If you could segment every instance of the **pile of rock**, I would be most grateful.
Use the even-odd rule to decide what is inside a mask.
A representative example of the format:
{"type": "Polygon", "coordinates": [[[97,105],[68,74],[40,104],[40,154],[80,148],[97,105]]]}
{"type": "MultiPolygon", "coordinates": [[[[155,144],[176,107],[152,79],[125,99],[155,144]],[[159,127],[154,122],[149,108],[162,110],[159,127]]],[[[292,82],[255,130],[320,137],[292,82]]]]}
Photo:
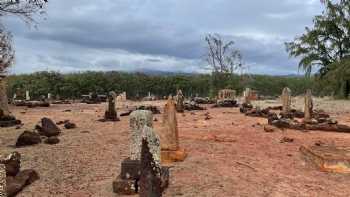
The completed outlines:
{"type": "MultiPolygon", "coordinates": [[[[304,112],[295,111],[293,112],[288,105],[290,105],[290,102],[283,101],[283,111],[280,116],[274,115],[268,117],[268,124],[281,128],[287,128],[299,130],[316,130],[325,131],[342,132],[346,132],[346,133],[350,132],[350,126],[338,124],[338,122],[330,118],[330,116],[323,111],[313,111],[313,104],[311,92],[312,91],[308,90],[305,95],[305,103],[304,112]],[[294,117],[299,117],[304,119],[301,121],[295,120],[294,117]]],[[[289,97],[282,96],[285,99],[289,97]]]]}
{"type": "Polygon", "coordinates": [[[23,190],[23,188],[31,184],[37,180],[39,179],[39,177],[38,173],[34,170],[20,170],[21,166],[21,156],[18,152],[14,152],[3,158],[0,158],[0,197],[2,192],[8,197],[16,196],[19,192],[23,190]],[[1,187],[4,191],[1,191],[1,187]]]}
{"type": "Polygon", "coordinates": [[[218,100],[216,104],[213,106],[214,108],[225,107],[239,107],[238,102],[236,100],[230,99],[226,99],[222,100],[218,100]]]}
{"type": "Polygon", "coordinates": [[[21,100],[17,100],[13,101],[13,103],[15,106],[24,106],[29,108],[42,107],[50,107],[50,103],[46,101],[32,101],[21,100]]]}
{"type": "Polygon", "coordinates": [[[20,147],[33,145],[41,143],[43,139],[45,143],[50,144],[55,144],[59,143],[59,140],[57,136],[61,133],[61,129],[50,119],[46,118],[43,118],[40,125],[36,125],[35,130],[36,131],[24,131],[18,138],[16,143],[16,147],[20,147]]]}
{"type": "Polygon", "coordinates": [[[0,114],[0,127],[10,127],[14,126],[19,125],[21,124],[21,120],[16,119],[14,116],[10,115],[3,115],[1,116],[0,114]]]}
{"type": "Polygon", "coordinates": [[[201,106],[197,103],[195,101],[192,101],[188,102],[184,102],[184,110],[190,111],[201,110],[206,110],[206,108],[201,106]]]}
{"type": "Polygon", "coordinates": [[[206,98],[202,97],[196,97],[191,100],[198,104],[215,104],[216,102],[216,101],[209,98],[210,97],[204,97],[206,98]]]}
{"type": "Polygon", "coordinates": [[[139,106],[135,109],[138,110],[146,110],[150,111],[154,114],[161,114],[161,112],[157,106],[147,105],[148,106],[141,105],[143,106],[139,106]]]}

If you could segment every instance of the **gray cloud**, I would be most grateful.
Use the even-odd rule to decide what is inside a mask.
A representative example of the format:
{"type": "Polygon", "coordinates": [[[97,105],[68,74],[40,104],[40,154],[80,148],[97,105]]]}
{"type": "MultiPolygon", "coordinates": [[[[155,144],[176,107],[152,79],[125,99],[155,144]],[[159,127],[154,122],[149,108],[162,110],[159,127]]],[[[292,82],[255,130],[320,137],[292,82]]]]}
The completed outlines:
{"type": "Polygon", "coordinates": [[[304,31],[304,27],[311,24],[313,16],[321,12],[322,6],[318,0],[271,0],[267,1],[249,0],[213,0],[206,2],[199,0],[80,0],[71,1],[61,0],[59,1],[50,1],[47,11],[46,20],[40,20],[39,28],[29,28],[21,22],[12,18],[5,19],[5,23],[13,33],[17,55],[17,61],[11,72],[19,73],[43,70],[56,70],[64,72],[71,72],[85,70],[120,70],[157,69],[165,71],[206,72],[203,68],[205,64],[202,60],[205,50],[204,36],[208,33],[218,33],[235,40],[237,48],[242,51],[244,60],[249,67],[249,72],[267,74],[297,74],[297,60],[288,58],[283,43],[293,38],[304,31]]]}

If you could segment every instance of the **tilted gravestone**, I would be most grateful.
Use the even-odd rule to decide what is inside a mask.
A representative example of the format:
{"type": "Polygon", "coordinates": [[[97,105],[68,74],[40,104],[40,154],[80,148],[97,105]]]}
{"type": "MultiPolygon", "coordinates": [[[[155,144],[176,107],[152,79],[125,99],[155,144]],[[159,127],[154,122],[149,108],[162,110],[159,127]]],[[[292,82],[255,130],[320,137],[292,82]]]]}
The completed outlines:
{"type": "Polygon", "coordinates": [[[310,89],[309,88],[306,92],[305,96],[305,100],[304,113],[305,114],[304,117],[304,122],[310,122],[312,118],[313,108],[313,106],[312,93],[310,89]]]}
{"type": "Polygon", "coordinates": [[[130,144],[130,157],[122,161],[121,166],[121,172],[120,174],[113,183],[113,188],[114,192],[119,194],[130,195],[134,194],[138,192],[138,182],[140,178],[141,170],[140,163],[141,159],[142,137],[143,128],[146,126],[151,127],[153,126],[153,115],[151,111],[143,110],[138,110],[131,113],[130,116],[131,141],[130,144]]]}
{"type": "Polygon", "coordinates": [[[184,111],[184,99],[185,99],[183,94],[181,90],[178,90],[176,98],[176,111],[180,113],[183,113],[184,111]]]}
{"type": "Polygon", "coordinates": [[[163,171],[160,162],[160,141],[158,136],[152,128],[145,126],[143,130],[142,146],[141,163],[141,174],[139,184],[140,182],[140,188],[139,197],[161,197],[164,189],[162,186],[162,181],[163,183],[162,177],[163,171]]]}
{"type": "Polygon", "coordinates": [[[291,90],[287,87],[285,87],[282,92],[281,98],[282,100],[282,113],[287,114],[290,112],[291,106],[291,90]]]}
{"type": "Polygon", "coordinates": [[[161,146],[161,158],[163,162],[183,161],[187,155],[185,151],[186,150],[180,149],[179,140],[179,135],[177,122],[175,105],[174,101],[170,96],[164,108],[162,127],[158,130],[158,134],[160,138],[161,146]]]}
{"type": "Polygon", "coordinates": [[[115,92],[111,91],[108,96],[108,108],[105,113],[105,120],[114,121],[119,121],[119,120],[116,109],[116,96],[117,96],[115,92]]]}
{"type": "Polygon", "coordinates": [[[6,194],[6,169],[4,164],[0,164],[0,197],[4,197],[8,196],[6,194]]]}

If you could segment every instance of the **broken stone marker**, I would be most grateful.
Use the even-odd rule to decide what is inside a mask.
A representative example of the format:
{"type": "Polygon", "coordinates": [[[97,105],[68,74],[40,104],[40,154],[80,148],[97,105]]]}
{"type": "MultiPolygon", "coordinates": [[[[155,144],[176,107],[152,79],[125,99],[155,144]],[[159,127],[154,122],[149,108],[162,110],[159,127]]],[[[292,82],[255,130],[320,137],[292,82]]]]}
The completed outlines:
{"type": "Polygon", "coordinates": [[[151,111],[142,110],[138,110],[131,113],[130,118],[131,137],[130,152],[130,158],[125,159],[121,164],[121,172],[120,174],[113,183],[113,191],[119,194],[130,195],[138,193],[138,183],[140,178],[141,172],[141,163],[140,165],[141,158],[142,138],[142,134],[144,126],[153,127],[153,115],[151,111]]]}
{"type": "Polygon", "coordinates": [[[115,92],[111,91],[108,96],[108,108],[105,113],[105,120],[114,121],[119,121],[119,119],[117,115],[116,106],[116,96],[117,96],[115,92]]]}
{"type": "Polygon", "coordinates": [[[313,146],[309,147],[301,146],[300,149],[299,149],[304,159],[312,164],[318,168],[319,170],[327,172],[340,173],[350,173],[350,147],[323,146],[313,146]]]}
{"type": "Polygon", "coordinates": [[[167,102],[164,109],[163,120],[161,129],[159,129],[158,135],[160,136],[161,146],[161,156],[162,162],[168,163],[167,162],[183,161],[186,157],[187,155],[184,149],[180,149],[179,142],[179,138],[177,122],[175,105],[174,100],[170,97],[167,102]]]}
{"type": "Polygon", "coordinates": [[[145,110],[139,110],[132,112],[130,115],[130,122],[131,134],[130,155],[130,159],[133,160],[140,160],[141,158],[141,152],[142,134],[142,130],[144,126],[153,127],[153,115],[151,111],[145,110]]]}
{"type": "Polygon", "coordinates": [[[282,101],[282,113],[284,114],[288,114],[290,112],[291,106],[291,90],[287,87],[286,86],[283,90],[281,97],[282,101]]]}
{"type": "Polygon", "coordinates": [[[177,112],[182,113],[184,112],[184,96],[181,90],[178,90],[176,98],[176,108],[177,112]]]}
{"type": "Polygon", "coordinates": [[[162,169],[160,163],[160,141],[158,136],[152,128],[146,126],[143,130],[142,144],[141,165],[140,187],[139,196],[142,197],[161,197],[163,192],[164,188],[162,188],[162,169]]]}
{"type": "Polygon", "coordinates": [[[312,94],[310,89],[306,91],[305,99],[304,114],[304,122],[311,122],[312,118],[313,106],[312,94]]]}
{"type": "Polygon", "coordinates": [[[7,196],[6,187],[6,169],[4,164],[0,164],[0,197],[5,197],[7,196]]]}

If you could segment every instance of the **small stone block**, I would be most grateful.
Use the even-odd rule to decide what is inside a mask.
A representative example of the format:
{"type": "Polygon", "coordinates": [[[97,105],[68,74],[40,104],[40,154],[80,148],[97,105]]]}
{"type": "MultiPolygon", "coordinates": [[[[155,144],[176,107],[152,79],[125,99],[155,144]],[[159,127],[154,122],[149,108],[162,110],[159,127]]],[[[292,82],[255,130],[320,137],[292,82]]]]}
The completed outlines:
{"type": "Polygon", "coordinates": [[[138,191],[138,184],[136,180],[127,180],[121,179],[121,178],[119,175],[115,181],[113,181],[113,189],[114,193],[125,195],[133,195],[137,193],[138,191]]]}
{"type": "Polygon", "coordinates": [[[184,161],[187,156],[187,154],[185,150],[184,149],[180,149],[175,151],[166,150],[162,150],[161,153],[161,162],[164,163],[168,163],[184,161]]]}
{"type": "Polygon", "coordinates": [[[132,160],[128,158],[121,163],[121,172],[120,177],[123,179],[131,179],[136,180],[140,178],[141,171],[140,168],[141,164],[139,160],[132,160]]]}
{"type": "Polygon", "coordinates": [[[309,147],[301,146],[300,149],[299,149],[305,159],[313,164],[322,171],[326,172],[341,173],[350,173],[350,147],[346,147],[324,146],[315,146],[309,147]]]}

